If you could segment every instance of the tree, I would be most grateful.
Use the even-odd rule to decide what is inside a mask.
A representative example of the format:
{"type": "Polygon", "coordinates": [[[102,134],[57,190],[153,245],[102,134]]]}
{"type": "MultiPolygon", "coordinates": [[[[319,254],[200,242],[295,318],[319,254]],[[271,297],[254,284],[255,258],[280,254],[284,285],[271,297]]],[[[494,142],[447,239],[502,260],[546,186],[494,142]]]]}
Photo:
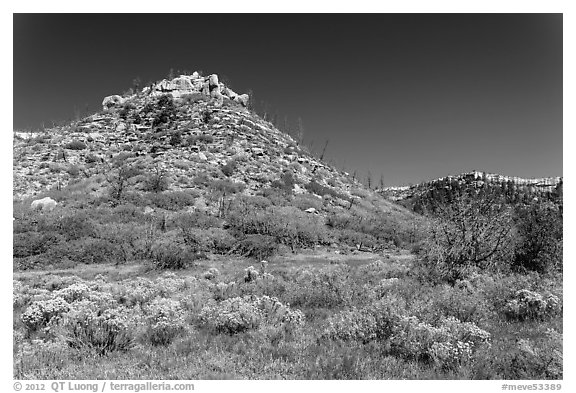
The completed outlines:
{"type": "Polygon", "coordinates": [[[303,141],[304,135],[304,130],[303,123],[301,117],[299,117],[298,120],[298,128],[296,137],[298,145],[301,145],[303,141]]]}
{"type": "Polygon", "coordinates": [[[523,270],[535,271],[542,273],[555,269],[562,268],[563,230],[563,215],[562,210],[558,205],[548,202],[545,203],[536,201],[528,205],[519,206],[516,210],[517,228],[520,239],[518,243],[514,259],[514,267],[523,270]]]}
{"type": "Polygon", "coordinates": [[[110,186],[110,196],[117,201],[121,200],[128,184],[129,179],[139,175],[142,172],[132,163],[127,162],[128,154],[121,153],[113,159],[112,166],[109,166],[106,176],[106,179],[110,186]]]}
{"type": "Polygon", "coordinates": [[[438,204],[435,208],[424,248],[425,257],[424,262],[433,274],[451,283],[466,278],[473,270],[497,267],[501,263],[508,261],[512,255],[514,248],[512,233],[513,221],[511,207],[505,204],[503,198],[495,193],[479,196],[473,189],[457,197],[449,204],[438,204]]]}

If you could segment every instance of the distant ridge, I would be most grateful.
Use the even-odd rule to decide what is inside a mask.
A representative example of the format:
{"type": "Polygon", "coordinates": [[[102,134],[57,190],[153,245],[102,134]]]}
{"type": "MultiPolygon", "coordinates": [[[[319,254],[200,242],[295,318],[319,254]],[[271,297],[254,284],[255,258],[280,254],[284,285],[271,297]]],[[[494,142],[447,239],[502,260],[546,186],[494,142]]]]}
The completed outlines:
{"type": "Polygon", "coordinates": [[[475,187],[482,187],[485,185],[512,186],[531,194],[536,194],[550,192],[554,191],[557,187],[563,183],[563,177],[526,178],[515,176],[507,176],[495,173],[474,170],[456,175],[449,175],[414,185],[406,186],[394,186],[381,188],[378,192],[389,199],[397,201],[404,200],[424,193],[433,188],[449,186],[453,184],[464,185],[475,187]]]}

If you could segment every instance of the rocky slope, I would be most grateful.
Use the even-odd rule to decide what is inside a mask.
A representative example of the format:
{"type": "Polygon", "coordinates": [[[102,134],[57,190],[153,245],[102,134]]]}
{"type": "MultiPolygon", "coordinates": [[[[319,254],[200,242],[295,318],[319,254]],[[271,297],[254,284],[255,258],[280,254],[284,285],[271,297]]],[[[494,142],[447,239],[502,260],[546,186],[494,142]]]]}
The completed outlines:
{"type": "MultiPolygon", "coordinates": [[[[332,168],[299,146],[293,138],[283,133],[248,109],[248,96],[234,92],[218,80],[217,74],[203,77],[196,73],[155,83],[130,96],[109,96],[104,99],[102,111],[70,124],[34,134],[14,133],[14,200],[38,196],[50,190],[69,188],[94,196],[105,195],[110,186],[109,176],[117,175],[126,168],[137,168],[140,175],[126,178],[127,187],[136,191],[150,189],[150,178],[162,179],[169,191],[195,190],[195,197],[206,198],[211,191],[210,185],[219,182],[251,196],[268,188],[289,188],[293,195],[306,194],[332,206],[345,208],[369,194],[377,197],[345,173],[332,168]]],[[[379,201],[382,210],[397,210],[393,204],[379,201]]]]}

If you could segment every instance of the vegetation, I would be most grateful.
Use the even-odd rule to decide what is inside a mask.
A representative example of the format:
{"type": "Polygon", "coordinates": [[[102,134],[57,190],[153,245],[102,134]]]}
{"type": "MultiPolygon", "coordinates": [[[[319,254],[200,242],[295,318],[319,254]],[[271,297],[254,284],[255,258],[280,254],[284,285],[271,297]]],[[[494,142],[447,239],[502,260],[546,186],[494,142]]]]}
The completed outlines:
{"type": "Polygon", "coordinates": [[[264,131],[270,125],[227,99],[219,109],[205,95],[189,95],[180,100],[141,94],[120,106],[110,106],[98,120],[70,125],[62,135],[42,136],[21,143],[22,174],[50,190],[13,202],[14,308],[14,377],[37,379],[178,379],[230,378],[273,379],[562,379],[563,289],[562,284],[563,206],[561,185],[552,191],[538,194],[509,183],[495,187],[447,181],[419,187],[416,195],[398,206],[316,159],[303,146],[304,127],[299,123],[297,141],[264,131]],[[59,203],[54,210],[31,210],[31,201],[48,196],[59,203]],[[37,152],[37,167],[26,155],[37,152]]]}

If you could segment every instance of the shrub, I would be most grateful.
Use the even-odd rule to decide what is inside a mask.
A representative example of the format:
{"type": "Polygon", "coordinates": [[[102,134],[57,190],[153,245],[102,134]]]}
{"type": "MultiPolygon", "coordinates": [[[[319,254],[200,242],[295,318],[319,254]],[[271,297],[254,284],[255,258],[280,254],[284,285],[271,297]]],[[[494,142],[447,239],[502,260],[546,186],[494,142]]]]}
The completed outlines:
{"type": "Polygon", "coordinates": [[[562,268],[562,253],[563,233],[562,212],[561,208],[551,203],[536,202],[530,205],[517,208],[517,227],[520,240],[515,252],[514,265],[516,268],[543,273],[562,268]]]}
{"type": "Polygon", "coordinates": [[[193,205],[195,200],[195,196],[189,192],[183,191],[165,191],[165,192],[154,194],[150,194],[149,198],[152,205],[160,208],[168,210],[177,211],[189,206],[193,205]]]}
{"type": "Polygon", "coordinates": [[[181,307],[178,301],[166,298],[156,298],[146,307],[147,315],[145,319],[148,324],[145,335],[148,341],[155,345],[168,345],[173,341],[176,336],[184,330],[185,324],[184,312],[181,307]]]}
{"type": "Polygon", "coordinates": [[[525,320],[542,320],[561,313],[562,307],[560,299],[556,296],[551,294],[545,297],[539,293],[524,289],[523,289],[516,292],[514,298],[507,303],[504,310],[505,314],[508,318],[522,321],[525,320]]]}
{"type": "Polygon", "coordinates": [[[101,161],[99,157],[94,154],[88,154],[85,158],[85,162],[89,164],[94,163],[100,162],[101,161]]]}
{"type": "Polygon", "coordinates": [[[87,148],[86,144],[78,140],[74,140],[64,145],[65,150],[66,149],[73,150],[83,150],[87,148]]]}
{"type": "Polygon", "coordinates": [[[21,319],[24,324],[29,330],[33,331],[45,326],[54,318],[58,318],[63,314],[69,310],[70,304],[60,297],[56,297],[51,299],[36,301],[31,304],[24,312],[21,317],[21,319]]]}
{"type": "Polygon", "coordinates": [[[278,249],[278,245],[274,237],[265,235],[253,234],[255,235],[247,235],[237,243],[234,247],[235,252],[245,257],[248,257],[260,260],[268,258],[274,255],[278,249]]]}
{"type": "Polygon", "coordinates": [[[188,266],[189,263],[196,259],[194,254],[190,251],[188,247],[173,234],[167,234],[164,238],[158,239],[152,247],[153,264],[156,269],[182,269],[188,266]]]}
{"type": "Polygon", "coordinates": [[[233,160],[230,160],[230,161],[221,167],[221,170],[225,176],[230,177],[233,173],[236,168],[237,163],[233,160]]]}
{"type": "Polygon", "coordinates": [[[337,339],[345,341],[353,340],[357,340],[365,343],[372,340],[376,339],[377,324],[375,317],[365,310],[352,309],[352,310],[343,311],[329,318],[328,325],[321,336],[331,339],[337,339]]]}
{"type": "Polygon", "coordinates": [[[351,199],[349,197],[334,190],[332,188],[326,187],[318,183],[318,182],[314,180],[305,185],[305,189],[311,193],[316,194],[320,196],[328,195],[332,197],[342,199],[348,201],[351,199]]]}
{"type": "Polygon", "coordinates": [[[288,305],[284,305],[275,298],[271,298],[267,296],[257,297],[246,296],[242,298],[238,297],[225,300],[214,306],[207,306],[203,308],[200,314],[200,320],[202,324],[220,333],[234,334],[257,329],[263,325],[285,328],[290,330],[298,328],[304,324],[304,315],[298,310],[292,310],[288,305]]]}
{"type": "Polygon", "coordinates": [[[100,310],[94,303],[87,301],[82,301],[74,304],[72,308],[64,317],[60,325],[65,332],[65,337],[70,346],[74,348],[94,350],[98,355],[104,355],[113,351],[124,351],[130,349],[134,343],[133,329],[128,318],[128,310],[123,307],[100,310]]]}
{"type": "Polygon", "coordinates": [[[76,165],[72,165],[68,167],[67,172],[70,176],[75,177],[77,177],[80,173],[80,168],[76,165]]]}
{"type": "Polygon", "coordinates": [[[206,143],[206,144],[215,142],[214,141],[214,139],[212,135],[206,134],[201,134],[196,137],[196,141],[202,143],[206,143]]]}
{"type": "Polygon", "coordinates": [[[464,279],[478,269],[493,267],[500,261],[505,261],[509,259],[513,250],[512,233],[512,218],[510,210],[496,195],[479,196],[468,194],[456,198],[450,205],[440,205],[436,207],[435,219],[429,228],[429,233],[424,246],[425,266],[429,268],[431,273],[440,279],[453,283],[457,280],[464,279]]]}

